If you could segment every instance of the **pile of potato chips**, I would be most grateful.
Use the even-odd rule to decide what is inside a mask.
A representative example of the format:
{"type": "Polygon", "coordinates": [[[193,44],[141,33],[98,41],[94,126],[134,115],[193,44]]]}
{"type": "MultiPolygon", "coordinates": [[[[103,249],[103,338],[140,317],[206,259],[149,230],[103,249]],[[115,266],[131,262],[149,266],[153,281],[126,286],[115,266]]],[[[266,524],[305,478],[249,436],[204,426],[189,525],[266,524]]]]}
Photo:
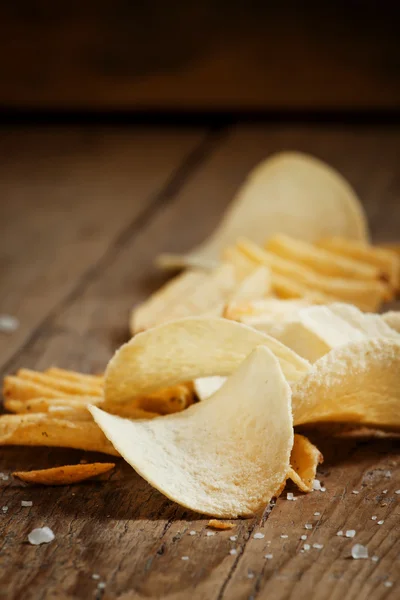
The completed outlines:
{"type": "MultiPolygon", "coordinates": [[[[321,454],[306,437],[294,433],[294,426],[311,423],[340,422],[396,431],[400,430],[400,317],[395,311],[380,315],[375,312],[399,293],[400,258],[396,248],[382,248],[369,245],[365,218],[356,196],[347,183],[325,164],[301,155],[291,154],[271,158],[250,176],[216,234],[203,247],[186,257],[163,259],[164,264],[183,264],[189,268],[131,312],[132,339],[115,353],[103,375],[85,375],[52,367],[43,373],[22,369],[4,379],[4,406],[11,414],[0,417],[0,444],[63,446],[120,455],[147,481],[171,499],[197,512],[224,518],[254,515],[283,490],[288,477],[303,491],[311,491],[321,454]]],[[[113,463],[103,465],[71,465],[47,472],[15,473],[22,481],[59,484],[78,481],[113,468],[113,463]]]]}

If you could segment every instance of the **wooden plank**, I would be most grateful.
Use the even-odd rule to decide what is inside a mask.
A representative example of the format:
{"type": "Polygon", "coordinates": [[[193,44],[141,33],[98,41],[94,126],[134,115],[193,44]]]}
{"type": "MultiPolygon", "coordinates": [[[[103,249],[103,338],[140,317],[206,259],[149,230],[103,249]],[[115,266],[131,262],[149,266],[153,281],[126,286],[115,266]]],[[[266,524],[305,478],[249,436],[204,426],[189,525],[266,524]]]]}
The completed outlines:
{"type": "MultiPolygon", "coordinates": [[[[97,572],[106,584],[104,598],[137,599],[165,597],[182,600],[188,597],[216,600],[309,597],[351,600],[395,598],[398,591],[396,563],[399,551],[399,496],[393,492],[400,488],[397,441],[390,439],[351,439],[341,444],[326,435],[313,434],[327,458],[319,474],[327,489],[326,493],[316,492],[289,503],[283,496],[264,519],[239,520],[236,530],[206,536],[206,519],[174,505],[150,487],[121,460],[109,481],[64,488],[26,488],[13,481],[2,481],[2,503],[10,509],[0,517],[2,544],[0,551],[0,595],[9,598],[70,598],[103,597],[91,575],[97,572]],[[367,545],[380,561],[354,561],[346,557],[354,541],[336,537],[338,529],[356,529],[356,541],[367,545]],[[50,545],[36,548],[24,543],[31,528],[44,525],[52,527],[57,537],[50,545]],[[324,548],[301,553],[300,535],[307,532],[312,543],[323,543],[324,548]],[[29,509],[19,507],[22,499],[32,499],[35,505],[29,509]],[[252,537],[255,532],[264,532],[265,538],[257,541],[252,537]],[[375,514],[385,522],[381,526],[369,518],[375,514]],[[306,521],[315,525],[310,533],[303,528],[306,521]],[[393,588],[384,587],[385,581],[394,581],[393,588]],[[275,556],[270,561],[263,558],[270,552],[275,556]],[[236,542],[229,541],[231,535],[239,535],[236,542]],[[235,546],[239,554],[229,554],[235,546]]],[[[142,226],[129,234],[92,278],[84,280],[77,295],[60,304],[38,333],[9,365],[10,371],[22,366],[41,368],[54,364],[96,371],[102,369],[114,349],[127,337],[127,314],[133,302],[139,301],[163,280],[152,268],[153,256],[164,249],[187,249],[210,230],[245,173],[258,159],[276,149],[292,147],[312,151],[343,170],[365,199],[369,212],[376,220],[375,236],[383,241],[394,235],[399,216],[395,201],[398,191],[396,158],[400,148],[400,131],[372,129],[334,131],[329,128],[238,128],[218,146],[201,168],[191,174],[186,184],[142,226]]],[[[0,472],[46,466],[90,458],[86,453],[52,449],[4,448],[1,453],[0,472]]]]}
{"type": "Polygon", "coordinates": [[[147,219],[163,200],[160,194],[167,184],[175,185],[186,168],[190,169],[196,152],[205,138],[202,130],[169,130],[132,128],[128,130],[98,127],[88,129],[76,127],[67,129],[3,129],[0,141],[0,261],[1,267],[0,312],[15,315],[22,325],[12,336],[0,335],[0,356],[2,362],[7,360],[29,337],[54,308],[70,294],[75,293],[84,277],[91,277],[130,231],[143,218],[147,219]]]}
{"type": "Polygon", "coordinates": [[[111,4],[92,0],[83,4],[75,0],[68,3],[68,8],[54,4],[50,10],[35,10],[11,3],[2,3],[0,10],[0,52],[6,59],[0,63],[0,105],[12,108],[35,109],[138,110],[220,110],[317,109],[398,108],[400,99],[398,64],[400,56],[397,27],[399,12],[397,3],[386,3],[384,10],[378,10],[375,1],[364,6],[340,0],[334,3],[304,2],[300,11],[297,3],[241,3],[204,1],[199,5],[176,0],[169,2],[167,12],[163,2],[135,3],[123,0],[111,4]]]}

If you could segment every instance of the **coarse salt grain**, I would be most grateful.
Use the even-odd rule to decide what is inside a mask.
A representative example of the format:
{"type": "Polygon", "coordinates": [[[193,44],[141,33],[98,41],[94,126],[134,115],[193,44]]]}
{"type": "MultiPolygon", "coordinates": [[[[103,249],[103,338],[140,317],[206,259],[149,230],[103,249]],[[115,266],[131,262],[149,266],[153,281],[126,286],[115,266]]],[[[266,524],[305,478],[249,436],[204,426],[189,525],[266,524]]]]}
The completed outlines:
{"type": "Polygon", "coordinates": [[[314,478],[312,486],[313,491],[320,491],[321,489],[321,484],[319,480],[314,478]]]}
{"type": "Polygon", "coordinates": [[[2,510],[5,514],[8,510],[8,506],[3,506],[2,509],[2,510]]]}
{"type": "Polygon", "coordinates": [[[33,506],[33,502],[31,501],[26,501],[22,500],[21,502],[21,506],[24,507],[31,507],[33,506]]]}
{"type": "Polygon", "coordinates": [[[326,487],[321,487],[320,490],[322,492],[326,492],[326,487]]]}
{"type": "Polygon", "coordinates": [[[353,489],[352,494],[358,495],[359,493],[359,491],[358,490],[354,490],[353,489]]]}
{"type": "Polygon", "coordinates": [[[311,526],[313,525],[308,523],[304,525],[305,529],[310,530],[311,530],[313,526],[311,526]]]}
{"type": "Polygon", "coordinates": [[[382,491],[382,494],[387,494],[388,490],[386,489],[382,491]]]}
{"type": "Polygon", "coordinates": [[[229,539],[234,542],[237,540],[238,536],[236,535],[231,535],[229,539]]]}
{"type": "Polygon", "coordinates": [[[254,577],[254,573],[250,571],[249,571],[247,575],[248,579],[253,579],[254,577]]]}
{"type": "Polygon", "coordinates": [[[9,475],[8,475],[4,473],[0,473],[0,480],[8,481],[7,480],[9,479],[9,475]]]}
{"type": "Polygon", "coordinates": [[[189,559],[189,557],[187,556],[183,556],[180,558],[184,561],[188,561],[189,559]]]}
{"type": "Polygon", "coordinates": [[[396,489],[395,494],[399,495],[400,493],[400,489],[398,490],[397,491],[396,489]]]}
{"type": "Polygon", "coordinates": [[[206,534],[206,536],[211,537],[209,536],[213,536],[217,533],[211,531],[207,531],[206,534]]]}
{"type": "Polygon", "coordinates": [[[384,477],[387,478],[391,478],[392,474],[390,470],[389,470],[385,472],[384,477]]]}
{"type": "Polygon", "coordinates": [[[230,555],[234,555],[233,556],[237,555],[237,549],[233,548],[230,550],[230,555]]]}
{"type": "Polygon", "coordinates": [[[189,532],[189,535],[193,536],[196,535],[196,531],[192,530],[189,532]]]}
{"type": "Polygon", "coordinates": [[[320,516],[321,513],[319,512],[314,512],[314,516],[320,516]]]}
{"type": "Polygon", "coordinates": [[[288,492],[287,495],[287,500],[292,501],[294,500],[294,494],[290,492],[288,492]]]}
{"type": "Polygon", "coordinates": [[[377,522],[378,525],[382,525],[384,522],[384,520],[381,520],[377,522]]]}
{"type": "Polygon", "coordinates": [[[354,530],[347,530],[345,534],[346,537],[349,538],[354,538],[356,534],[356,531],[354,530]]]}
{"type": "Polygon", "coordinates": [[[303,534],[305,535],[301,535],[300,538],[302,540],[306,540],[307,539],[307,535],[303,534]]]}
{"type": "Polygon", "coordinates": [[[273,558],[273,554],[266,554],[264,557],[265,559],[270,560],[273,558]]]}
{"type": "Polygon", "coordinates": [[[14,331],[19,327],[19,323],[18,319],[10,315],[2,314],[0,316],[0,332],[9,333],[14,331]]]}
{"type": "Polygon", "coordinates": [[[94,580],[98,580],[100,579],[100,575],[96,573],[92,574],[92,579],[94,580]]]}
{"type": "Polygon", "coordinates": [[[266,536],[262,533],[257,533],[253,535],[254,539],[262,539],[266,536]]]}
{"type": "Polygon", "coordinates": [[[336,535],[339,536],[343,536],[343,531],[341,530],[339,531],[338,531],[336,535]]]}
{"type": "Polygon", "coordinates": [[[48,527],[44,527],[42,528],[36,528],[31,531],[28,536],[28,541],[33,545],[39,545],[44,543],[48,543],[54,540],[55,536],[52,530],[48,527]]]}
{"type": "Polygon", "coordinates": [[[287,539],[289,536],[286,534],[281,534],[280,538],[281,537],[283,539],[287,539]]]}
{"type": "Polygon", "coordinates": [[[375,515],[374,514],[371,518],[371,520],[375,520],[373,521],[377,520],[377,516],[375,515]]]}
{"type": "Polygon", "coordinates": [[[351,551],[351,555],[353,559],[367,559],[368,557],[368,548],[360,544],[356,544],[352,547],[351,551]]]}
{"type": "Polygon", "coordinates": [[[392,587],[393,585],[394,584],[390,581],[385,581],[384,584],[385,587],[392,587]]]}
{"type": "Polygon", "coordinates": [[[379,557],[375,555],[371,557],[371,559],[373,562],[377,562],[379,561],[379,557]]]}
{"type": "Polygon", "coordinates": [[[311,546],[308,544],[304,544],[303,547],[303,549],[307,551],[310,550],[311,546]]]}
{"type": "Polygon", "coordinates": [[[104,582],[99,582],[97,586],[97,587],[99,590],[104,589],[105,589],[106,585],[106,583],[104,582]]]}
{"type": "Polygon", "coordinates": [[[315,543],[313,544],[313,548],[317,549],[321,549],[323,548],[323,544],[315,543]]]}

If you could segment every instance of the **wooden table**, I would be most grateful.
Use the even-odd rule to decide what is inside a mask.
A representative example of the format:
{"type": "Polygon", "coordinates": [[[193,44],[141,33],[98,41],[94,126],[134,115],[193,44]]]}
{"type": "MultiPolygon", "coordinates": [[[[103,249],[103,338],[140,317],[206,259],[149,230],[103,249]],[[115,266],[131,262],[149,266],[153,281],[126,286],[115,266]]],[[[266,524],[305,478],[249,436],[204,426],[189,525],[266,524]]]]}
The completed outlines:
{"type": "MultiPolygon", "coordinates": [[[[11,335],[0,334],[2,375],[23,366],[40,369],[53,365],[91,372],[101,371],[116,347],[128,338],[128,310],[157,288],[165,279],[151,265],[156,254],[163,250],[181,251],[189,248],[210,232],[248,171],[260,158],[280,149],[296,149],[311,152],[335,166],[350,180],[365,203],[375,241],[400,240],[400,126],[284,125],[266,124],[218,127],[87,127],[3,128],[0,139],[1,268],[0,311],[20,318],[20,328],[11,335]]],[[[12,478],[1,482],[1,505],[8,506],[8,512],[0,511],[0,597],[9,599],[105,598],[125,600],[163,598],[216,600],[310,598],[350,600],[394,598],[399,595],[399,494],[398,441],[386,437],[338,439],[314,434],[326,459],[318,474],[327,491],[300,496],[296,502],[287,501],[285,493],[262,519],[239,520],[234,531],[206,535],[207,520],[174,504],[155,491],[121,460],[110,480],[58,488],[24,487],[12,478]],[[39,548],[27,544],[27,535],[35,527],[47,525],[54,529],[56,540],[39,548]],[[364,544],[379,561],[349,559],[353,542],[364,544]],[[307,542],[324,544],[324,548],[301,552],[303,534],[308,534],[307,542]],[[356,529],[354,541],[336,535],[338,530],[356,529]],[[21,507],[21,500],[33,500],[32,508],[21,507]],[[381,526],[371,519],[373,515],[385,521],[381,526]],[[253,539],[256,532],[265,533],[265,539],[253,539]],[[314,524],[311,532],[304,529],[305,522],[314,524]],[[229,540],[231,534],[238,535],[236,543],[229,540]],[[235,546],[238,555],[228,553],[235,546]]],[[[73,463],[98,457],[83,452],[58,449],[1,448],[0,471],[7,474],[16,469],[26,469],[73,463]]]]}

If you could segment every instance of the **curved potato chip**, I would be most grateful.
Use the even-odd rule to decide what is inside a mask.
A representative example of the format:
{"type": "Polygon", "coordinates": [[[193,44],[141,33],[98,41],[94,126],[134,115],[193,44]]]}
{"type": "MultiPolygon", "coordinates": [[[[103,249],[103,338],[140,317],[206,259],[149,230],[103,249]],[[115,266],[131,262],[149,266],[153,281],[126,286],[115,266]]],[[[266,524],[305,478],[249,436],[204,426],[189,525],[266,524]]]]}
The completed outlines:
{"type": "Polygon", "coordinates": [[[382,318],[385,323],[391,328],[399,333],[400,333],[400,311],[390,311],[382,315],[382,318]]]}
{"type": "Polygon", "coordinates": [[[111,470],[115,467],[115,463],[86,463],[84,464],[68,465],[64,466],[38,470],[14,472],[13,476],[27,483],[53,486],[74,484],[105,473],[111,470]]]}
{"type": "Polygon", "coordinates": [[[304,492],[310,492],[313,488],[313,482],[315,478],[318,465],[323,462],[323,456],[316,446],[312,444],[308,438],[299,434],[294,434],[294,441],[290,461],[291,467],[287,476],[304,492]]]}
{"type": "Polygon", "coordinates": [[[271,235],[280,232],[311,242],[328,235],[366,241],[369,237],[366,219],[362,206],[354,191],[346,180],[335,170],[321,161],[309,155],[293,152],[286,152],[274,155],[256,166],[250,173],[229,207],[216,231],[199,247],[186,256],[175,256],[181,266],[186,266],[192,260],[217,259],[222,249],[235,242],[238,236],[243,235],[258,243],[263,243],[265,239],[271,235]]]}
{"type": "Polygon", "coordinates": [[[212,516],[226,518],[252,515],[265,506],[281,486],[286,477],[290,464],[290,454],[293,443],[293,432],[290,397],[291,393],[278,361],[271,351],[264,347],[259,347],[246,359],[218,392],[206,402],[196,404],[183,412],[147,421],[136,422],[119,418],[92,406],[91,411],[96,422],[117,450],[140,475],[170,499],[192,510],[212,516]]]}
{"type": "Polygon", "coordinates": [[[292,386],[293,396],[292,396],[294,420],[295,425],[323,421],[347,421],[396,429],[400,428],[400,341],[396,339],[377,338],[359,341],[335,348],[317,361],[303,378],[292,386]]]}
{"type": "Polygon", "coordinates": [[[105,376],[105,393],[106,405],[130,400],[135,396],[139,396],[177,383],[211,375],[230,375],[257,345],[265,345],[275,354],[280,362],[282,370],[289,381],[297,381],[309,368],[309,363],[275,339],[244,325],[227,319],[191,317],[167,323],[151,329],[136,336],[118,350],[108,364],[105,376]]]}

